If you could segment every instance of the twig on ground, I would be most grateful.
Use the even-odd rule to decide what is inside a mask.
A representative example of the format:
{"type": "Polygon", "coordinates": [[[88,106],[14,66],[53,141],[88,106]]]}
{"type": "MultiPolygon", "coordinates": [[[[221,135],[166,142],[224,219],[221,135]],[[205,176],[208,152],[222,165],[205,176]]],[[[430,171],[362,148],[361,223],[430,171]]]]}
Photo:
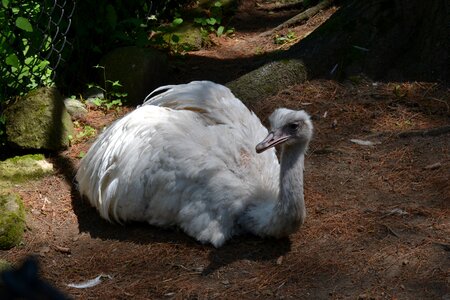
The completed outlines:
{"type": "Polygon", "coordinates": [[[450,133],[450,125],[446,125],[446,126],[439,127],[422,130],[402,131],[397,133],[395,132],[389,131],[379,132],[366,136],[367,139],[375,138],[388,137],[406,138],[415,137],[420,137],[437,136],[445,134],[450,133]]]}
{"type": "Polygon", "coordinates": [[[388,232],[398,238],[400,238],[399,234],[394,231],[391,227],[385,224],[381,224],[387,229],[388,232]]]}
{"type": "Polygon", "coordinates": [[[415,137],[436,136],[448,133],[450,132],[450,125],[446,125],[448,126],[444,126],[430,129],[422,130],[406,131],[398,133],[398,137],[402,138],[415,137]]]}
{"type": "Polygon", "coordinates": [[[450,111],[450,107],[448,103],[446,103],[448,102],[437,98],[431,97],[430,99],[441,103],[445,104],[445,105],[447,108],[447,112],[449,112],[450,111]]]}
{"type": "Polygon", "coordinates": [[[443,243],[437,242],[433,242],[434,244],[439,246],[441,247],[446,251],[450,251],[450,244],[443,243]]]}
{"type": "Polygon", "coordinates": [[[429,170],[434,170],[439,168],[443,165],[442,164],[441,162],[436,162],[438,163],[434,163],[426,166],[422,169],[429,170]]]}

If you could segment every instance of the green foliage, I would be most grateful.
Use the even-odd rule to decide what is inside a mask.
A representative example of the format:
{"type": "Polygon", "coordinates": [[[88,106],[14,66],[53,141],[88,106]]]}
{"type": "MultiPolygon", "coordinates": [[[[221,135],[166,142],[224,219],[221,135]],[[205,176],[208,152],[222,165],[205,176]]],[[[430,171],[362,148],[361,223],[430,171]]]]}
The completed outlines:
{"type": "Polygon", "coordinates": [[[81,150],[77,156],[77,158],[82,159],[86,154],[86,152],[82,151],[81,150]]]}
{"type": "Polygon", "coordinates": [[[91,50],[92,45],[94,45],[94,51],[101,53],[105,53],[111,49],[119,46],[130,45],[145,46],[148,42],[148,34],[149,28],[154,27],[158,19],[171,10],[172,7],[177,7],[188,1],[161,1],[161,3],[143,0],[98,0],[96,1],[82,1],[77,3],[78,7],[76,15],[76,23],[74,24],[78,39],[81,47],[91,50]],[[86,41],[88,42],[85,46],[86,41]]]}
{"type": "Polygon", "coordinates": [[[98,134],[97,133],[96,129],[88,125],[85,125],[82,131],[79,132],[76,137],[77,140],[90,139],[88,138],[94,137],[98,134]]]}
{"type": "MultiPolygon", "coordinates": [[[[192,1],[193,0],[175,0],[159,1],[137,0],[98,0],[94,1],[77,1],[77,8],[74,15],[73,32],[75,35],[73,42],[75,50],[71,59],[73,63],[64,71],[63,77],[68,78],[62,82],[75,81],[81,84],[95,80],[91,71],[90,66],[97,64],[102,56],[114,49],[119,47],[132,45],[139,46],[146,46],[149,44],[150,32],[164,22],[170,19],[171,20],[175,10],[192,1]]],[[[177,38],[173,37],[172,41],[174,44],[177,38]]]]}
{"type": "Polygon", "coordinates": [[[176,29],[180,27],[184,21],[177,12],[175,15],[171,23],[166,24],[162,24],[153,30],[151,36],[149,43],[157,48],[170,50],[168,51],[175,54],[181,53],[181,52],[190,49],[184,49],[182,45],[180,45],[180,38],[178,34],[174,33],[176,29]]]}
{"type": "Polygon", "coordinates": [[[2,8],[0,11],[0,23],[2,26],[0,36],[0,58],[1,86],[4,87],[0,92],[0,104],[5,102],[10,96],[22,95],[32,90],[41,85],[48,86],[53,85],[52,76],[52,70],[48,67],[49,63],[46,59],[42,58],[45,53],[50,50],[52,41],[51,36],[45,34],[33,27],[39,24],[40,19],[44,9],[41,1],[35,0],[26,0],[16,1],[2,0],[2,8]]]}
{"type": "Polygon", "coordinates": [[[116,81],[106,79],[106,74],[104,66],[96,65],[94,68],[102,70],[103,78],[103,87],[96,84],[88,84],[88,88],[92,88],[94,87],[103,91],[104,95],[104,98],[97,97],[91,102],[98,107],[108,110],[113,109],[119,110],[127,96],[127,93],[120,91],[122,90],[122,86],[118,80],[116,81]]]}
{"type": "Polygon", "coordinates": [[[277,44],[281,45],[283,44],[290,43],[297,40],[297,37],[295,33],[296,32],[290,31],[285,35],[275,35],[274,39],[274,43],[277,44]]]}
{"type": "Polygon", "coordinates": [[[215,33],[219,37],[223,35],[228,35],[234,32],[234,28],[227,28],[222,24],[223,18],[223,6],[221,1],[215,1],[210,7],[208,16],[194,18],[194,22],[199,25],[200,25],[202,30],[206,33],[215,33]]]}
{"type": "Polygon", "coordinates": [[[87,140],[96,136],[97,134],[97,130],[89,125],[83,124],[78,121],[74,121],[74,126],[77,132],[76,136],[71,136],[70,139],[71,145],[87,140]]]}

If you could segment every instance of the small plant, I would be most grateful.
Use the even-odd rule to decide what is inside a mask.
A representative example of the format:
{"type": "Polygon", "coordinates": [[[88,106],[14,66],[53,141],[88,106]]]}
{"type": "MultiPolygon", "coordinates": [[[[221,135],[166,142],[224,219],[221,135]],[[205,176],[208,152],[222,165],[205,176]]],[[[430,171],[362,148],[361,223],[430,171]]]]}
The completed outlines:
{"type": "Polygon", "coordinates": [[[88,125],[85,125],[83,128],[83,130],[77,134],[76,139],[81,140],[90,138],[96,136],[97,132],[96,129],[88,125]]]}
{"type": "Polygon", "coordinates": [[[170,53],[176,54],[180,54],[185,51],[189,51],[191,49],[186,48],[185,45],[180,44],[180,36],[174,32],[184,21],[179,14],[175,14],[174,20],[168,24],[161,25],[151,32],[150,42],[152,45],[162,49],[168,49],[170,53]]]}
{"type": "Polygon", "coordinates": [[[78,121],[74,121],[74,125],[76,129],[78,132],[75,137],[71,136],[70,134],[69,139],[69,140],[71,144],[79,142],[96,136],[98,131],[94,128],[88,125],[84,125],[82,124],[78,121]]]}
{"type": "Polygon", "coordinates": [[[123,100],[126,98],[127,94],[121,91],[122,86],[118,80],[116,81],[106,79],[105,66],[95,65],[94,68],[103,70],[103,79],[104,83],[103,87],[95,84],[88,84],[88,88],[92,88],[94,87],[103,91],[105,97],[101,98],[99,97],[95,98],[91,101],[94,105],[100,108],[103,108],[107,110],[114,109],[119,110],[123,104],[123,100]]]}
{"type": "Polygon", "coordinates": [[[68,136],[69,142],[71,146],[80,142],[87,140],[96,136],[97,134],[97,130],[89,125],[87,125],[83,124],[78,121],[74,121],[73,123],[77,133],[75,136],[70,135],[68,136]]]}
{"type": "Polygon", "coordinates": [[[285,35],[275,35],[274,39],[274,43],[280,45],[292,42],[296,40],[297,38],[297,37],[295,33],[296,32],[290,31],[285,35]]]}
{"type": "Polygon", "coordinates": [[[228,35],[234,32],[234,28],[226,28],[222,25],[223,15],[223,9],[221,1],[216,1],[209,9],[209,16],[205,17],[198,17],[194,19],[194,22],[200,25],[202,30],[208,33],[215,33],[219,37],[223,35],[228,35]]]}
{"type": "Polygon", "coordinates": [[[396,84],[393,90],[394,95],[399,98],[404,98],[407,94],[407,89],[403,87],[402,86],[397,84],[397,86],[396,84]]]}
{"type": "Polygon", "coordinates": [[[260,55],[264,54],[264,50],[263,48],[258,46],[259,47],[256,47],[254,51],[255,55],[260,55]]]}
{"type": "Polygon", "coordinates": [[[77,158],[81,159],[87,154],[83,151],[80,151],[78,155],[77,154],[77,158]]]}

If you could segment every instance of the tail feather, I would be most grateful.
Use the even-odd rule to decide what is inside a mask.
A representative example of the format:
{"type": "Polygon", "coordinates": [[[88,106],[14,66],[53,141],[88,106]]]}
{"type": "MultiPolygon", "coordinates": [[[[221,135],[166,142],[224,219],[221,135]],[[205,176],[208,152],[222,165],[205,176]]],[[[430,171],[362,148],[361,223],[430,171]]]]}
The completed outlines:
{"type": "Polygon", "coordinates": [[[248,120],[249,115],[253,115],[243,103],[235,97],[227,87],[208,81],[194,81],[188,84],[170,85],[159,87],[147,96],[143,105],[153,105],[166,107],[177,110],[188,110],[196,112],[219,124],[234,124],[248,120]]]}

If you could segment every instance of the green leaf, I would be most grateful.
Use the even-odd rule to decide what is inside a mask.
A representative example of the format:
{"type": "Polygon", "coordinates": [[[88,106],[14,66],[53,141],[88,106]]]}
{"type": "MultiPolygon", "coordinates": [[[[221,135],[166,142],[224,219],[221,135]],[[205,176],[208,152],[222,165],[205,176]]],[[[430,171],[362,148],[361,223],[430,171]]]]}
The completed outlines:
{"type": "Polygon", "coordinates": [[[179,36],[174,34],[175,35],[172,35],[171,39],[174,43],[178,43],[180,41],[180,37],[179,36]]]}
{"type": "Polygon", "coordinates": [[[17,27],[25,31],[29,32],[33,32],[33,29],[31,23],[26,18],[22,17],[18,17],[16,20],[15,24],[16,26],[17,27]]]}
{"type": "Polygon", "coordinates": [[[202,25],[206,25],[206,21],[205,18],[194,18],[194,22],[202,25]]]}
{"type": "Polygon", "coordinates": [[[19,68],[19,61],[18,57],[14,54],[10,54],[6,59],[5,61],[7,65],[14,66],[12,67],[19,68]]]}
{"type": "Polygon", "coordinates": [[[93,99],[92,102],[93,104],[97,106],[101,106],[101,105],[103,102],[103,100],[97,97],[93,99]]]}
{"type": "Polygon", "coordinates": [[[217,36],[219,36],[220,37],[223,33],[225,28],[223,27],[225,26],[219,26],[219,28],[217,30],[217,36]]]}
{"type": "Polygon", "coordinates": [[[219,1],[216,1],[214,4],[215,7],[221,7],[222,5],[223,4],[219,1]]]}
{"type": "Polygon", "coordinates": [[[211,17],[211,18],[206,19],[207,24],[212,25],[213,25],[217,23],[216,19],[211,17]]]}
{"type": "Polygon", "coordinates": [[[9,4],[9,0],[2,0],[2,4],[4,8],[8,8],[9,4]]]}
{"type": "Polygon", "coordinates": [[[175,18],[172,23],[173,26],[177,26],[181,24],[182,22],[183,24],[183,19],[181,18],[175,18]]]}
{"type": "Polygon", "coordinates": [[[111,82],[111,83],[113,87],[118,87],[116,86],[121,87],[122,86],[118,80],[116,81],[111,82]]]}

